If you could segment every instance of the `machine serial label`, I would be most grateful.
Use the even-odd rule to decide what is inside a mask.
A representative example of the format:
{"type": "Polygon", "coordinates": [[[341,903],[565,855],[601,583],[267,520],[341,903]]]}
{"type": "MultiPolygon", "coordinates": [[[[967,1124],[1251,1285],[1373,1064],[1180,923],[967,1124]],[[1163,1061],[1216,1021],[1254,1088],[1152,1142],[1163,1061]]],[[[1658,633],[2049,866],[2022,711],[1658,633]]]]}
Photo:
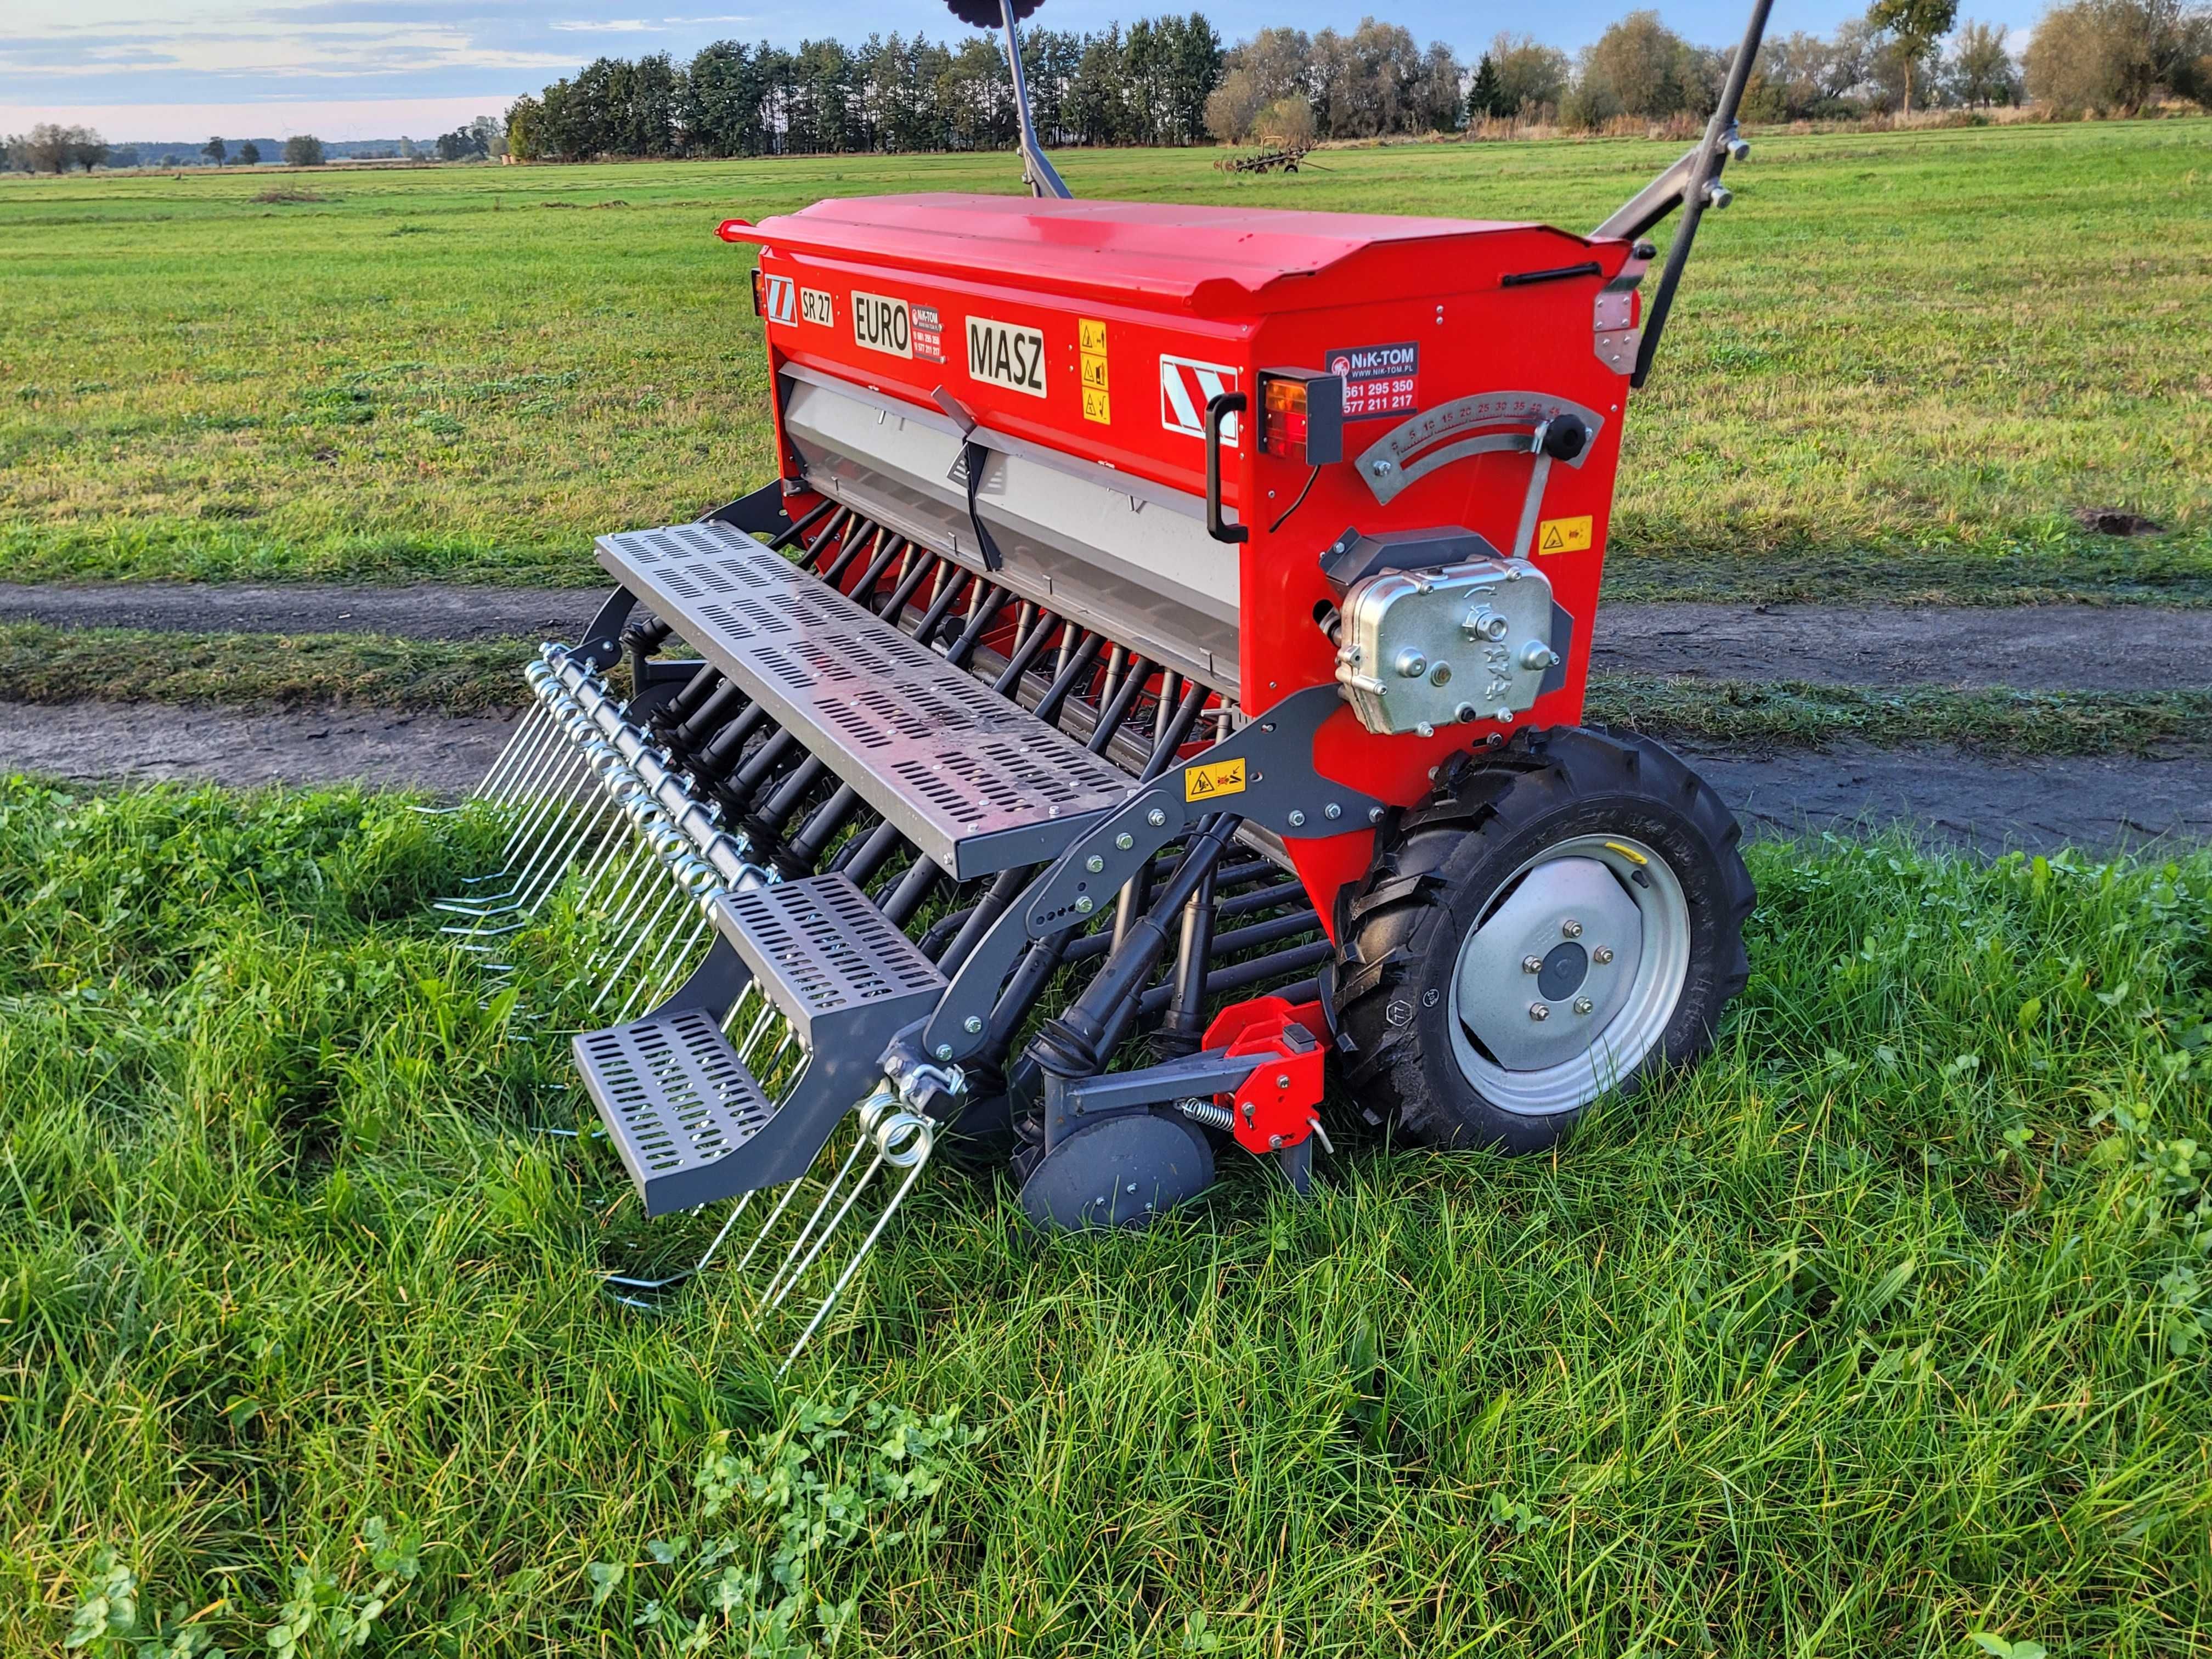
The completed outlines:
{"type": "Polygon", "coordinates": [[[1185,768],[1185,794],[1188,802],[1243,793],[1246,788],[1245,761],[1240,759],[1185,768]]]}
{"type": "Polygon", "coordinates": [[[907,301],[854,290],[852,295],[853,329],[855,343],[864,349],[906,358],[913,357],[910,314],[907,301]]]}
{"type": "Polygon", "coordinates": [[[1551,554],[1588,550],[1593,543],[1593,515],[1587,515],[1545,520],[1540,524],[1536,542],[1536,551],[1540,554],[1551,554]]]}
{"type": "Polygon", "coordinates": [[[1418,406],[1419,343],[1403,343],[1334,349],[1326,354],[1327,372],[1340,377],[1344,383],[1344,419],[1351,420],[1412,410],[1418,406]]]}
{"type": "Polygon", "coordinates": [[[829,327],[834,324],[834,302],[831,295],[827,291],[802,288],[799,292],[801,318],[805,323],[829,327]]]}
{"type": "Polygon", "coordinates": [[[971,378],[1040,398],[1046,396],[1043,336],[1040,331],[971,315],[967,320],[968,371],[971,378]]]}
{"type": "Polygon", "coordinates": [[[1111,422],[1107,349],[1107,330],[1104,322],[1094,319],[1079,319],[1079,363],[1084,418],[1099,423],[1111,422]]]}

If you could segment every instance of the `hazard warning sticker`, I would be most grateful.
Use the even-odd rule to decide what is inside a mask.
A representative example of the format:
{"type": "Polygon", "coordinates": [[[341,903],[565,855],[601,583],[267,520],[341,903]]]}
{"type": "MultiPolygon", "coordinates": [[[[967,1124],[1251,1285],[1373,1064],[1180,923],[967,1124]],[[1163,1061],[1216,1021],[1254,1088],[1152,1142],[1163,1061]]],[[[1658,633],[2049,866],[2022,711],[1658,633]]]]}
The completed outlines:
{"type": "Polygon", "coordinates": [[[1593,543],[1593,515],[1544,520],[1540,526],[1535,550],[1540,554],[1553,554],[1588,550],[1593,543]]]}
{"type": "MultiPolygon", "coordinates": [[[[1240,389],[1238,372],[1235,368],[1163,354],[1159,360],[1162,424],[1165,429],[1201,439],[1205,438],[1205,415],[1207,405],[1217,396],[1240,389]]],[[[1238,447],[1241,417],[1232,413],[1224,419],[1222,428],[1223,443],[1231,449],[1238,447]]]]}
{"type": "Polygon", "coordinates": [[[1343,418],[1352,420],[1413,410],[1418,404],[1419,347],[1416,342],[1400,343],[1334,349],[1326,354],[1326,372],[1341,378],[1344,386],[1343,418]]]}
{"type": "Polygon", "coordinates": [[[1244,792],[1246,788],[1245,760],[1238,759],[1185,768],[1184,775],[1186,800],[1194,802],[1244,792]]]}

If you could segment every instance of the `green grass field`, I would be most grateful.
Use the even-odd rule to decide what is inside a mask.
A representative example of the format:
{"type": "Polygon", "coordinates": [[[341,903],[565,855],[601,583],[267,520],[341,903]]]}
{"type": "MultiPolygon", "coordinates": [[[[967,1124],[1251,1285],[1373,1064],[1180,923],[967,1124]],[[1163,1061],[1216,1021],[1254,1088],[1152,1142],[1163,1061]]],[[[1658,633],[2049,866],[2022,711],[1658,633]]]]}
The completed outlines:
{"type": "MultiPolygon", "coordinates": [[[[305,175],[152,175],[0,183],[0,578],[450,575],[586,583],[592,534],[692,515],[757,483],[769,470],[762,356],[744,280],[750,256],[711,237],[719,217],[784,211],[828,193],[1014,187],[1013,165],[997,155],[305,175]]],[[[2212,599],[2212,407],[2203,319],[2212,310],[2212,120],[1762,137],[1695,263],[1662,370],[1631,423],[1610,575],[1620,595],[2212,599]],[[2100,505],[2146,513],[2169,533],[2124,544],[2081,532],[2071,511],[2100,505]]],[[[1657,143],[1597,141],[1336,151],[1295,178],[1237,179],[1212,171],[1211,152],[1072,154],[1066,168],[1078,192],[1594,222],[1668,157],[1657,143]]]]}
{"type": "Polygon", "coordinates": [[[1753,983],[1711,1064],[1626,1109],[1601,1109],[1565,1157],[1517,1161],[1343,1145],[1316,1200],[1292,1203],[1244,1161],[1194,1210],[1141,1237],[1038,1238],[994,1180],[933,1170],[830,1336],[778,1384],[781,1329],[749,1335],[732,1279],[712,1277],[659,1320],[620,1313],[593,1294],[595,1270],[697,1249],[712,1217],[647,1227],[605,1149],[531,1133],[532,1121],[575,1121],[562,1059],[437,939],[420,908],[481,850],[384,797],[152,793],[71,800],[21,783],[0,787],[0,1651],[52,1652],[82,1597],[95,1633],[131,1588],[141,1631],[167,1613],[242,1655],[313,1613],[293,1652],[328,1655],[375,1598],[371,1650],[397,1654],[780,1653],[826,1613],[860,1655],[1971,1654],[1978,1632],[2069,1655],[2194,1655],[2212,1643],[2212,854],[2160,866],[1933,860],[1894,844],[1759,845],[1753,983]]]}

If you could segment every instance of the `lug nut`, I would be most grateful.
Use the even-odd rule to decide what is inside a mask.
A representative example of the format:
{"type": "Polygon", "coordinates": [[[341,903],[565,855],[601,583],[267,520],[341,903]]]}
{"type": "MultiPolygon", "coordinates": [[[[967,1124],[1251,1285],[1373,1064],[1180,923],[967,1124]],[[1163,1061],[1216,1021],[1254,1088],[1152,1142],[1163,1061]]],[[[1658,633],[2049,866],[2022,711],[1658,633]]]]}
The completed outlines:
{"type": "Polygon", "coordinates": [[[1601,945],[1595,948],[1591,954],[1593,962],[1598,965],[1607,965],[1613,960],[1614,952],[1612,947],[1601,945]]]}
{"type": "Polygon", "coordinates": [[[1574,1012],[1578,1015],[1587,1015],[1592,1012],[1595,1006],[1592,999],[1585,996],[1576,999],[1573,1006],[1574,1012]]]}
{"type": "Polygon", "coordinates": [[[1522,964],[1522,969],[1526,974],[1534,975],[1541,972],[1542,958],[1535,954],[1524,957],[1522,964]]]}
{"type": "Polygon", "coordinates": [[[1548,1018],[1551,1012],[1548,1005],[1540,1000],[1529,1005],[1528,1015],[1532,1021],[1540,1023],[1548,1018]]]}
{"type": "Polygon", "coordinates": [[[1583,927],[1579,921],[1570,919],[1562,923],[1562,935],[1570,939],[1579,938],[1583,932],[1583,927]]]}

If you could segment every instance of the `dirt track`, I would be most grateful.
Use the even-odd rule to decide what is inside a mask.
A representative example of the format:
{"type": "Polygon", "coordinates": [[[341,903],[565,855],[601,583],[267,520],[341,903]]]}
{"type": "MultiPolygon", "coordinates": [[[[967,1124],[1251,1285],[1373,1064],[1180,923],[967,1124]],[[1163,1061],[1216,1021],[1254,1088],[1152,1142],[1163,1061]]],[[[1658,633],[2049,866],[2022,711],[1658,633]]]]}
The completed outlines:
{"type": "MultiPolygon", "coordinates": [[[[1984,849],[2134,844],[2161,836],[2212,840],[2212,761],[2093,757],[2051,762],[1985,757],[1945,748],[1879,750],[1856,746],[1826,752],[1790,751],[1761,757],[1698,751],[1691,757],[1754,831],[1781,832],[1908,823],[1940,842],[1984,849]]],[[[82,780],[209,780],[235,785],[359,779],[373,785],[461,793],[478,780],[504,742],[509,727],[500,720],[385,715],[366,711],[302,715],[109,705],[32,706],[0,702],[0,763],[9,768],[82,780]]]]}
{"type": "MultiPolygon", "coordinates": [[[[2142,690],[2212,684],[2212,611],[2076,605],[2016,608],[1924,607],[1905,610],[1803,605],[1763,608],[1696,604],[1610,605],[1601,611],[1593,660],[1599,672],[1690,675],[1752,681],[1790,679],[1866,687],[1926,684],[2052,690],[2142,690]]],[[[0,584],[0,617],[76,628],[113,627],[213,632],[370,632],[444,640],[572,637],[591,619],[603,590],[424,585],[380,588],[317,585],[274,586],[131,584],[43,587],[0,584]]]]}

